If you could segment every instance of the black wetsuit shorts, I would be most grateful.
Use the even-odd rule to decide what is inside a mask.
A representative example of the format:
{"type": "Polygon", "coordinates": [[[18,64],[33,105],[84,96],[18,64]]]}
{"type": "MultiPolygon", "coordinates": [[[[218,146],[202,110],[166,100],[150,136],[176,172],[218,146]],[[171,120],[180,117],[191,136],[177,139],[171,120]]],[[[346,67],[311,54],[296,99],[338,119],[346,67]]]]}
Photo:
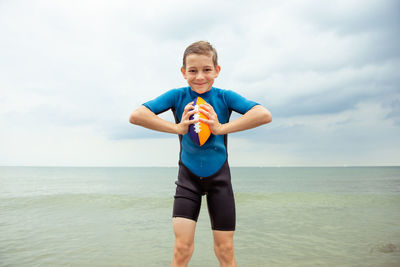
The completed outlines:
{"type": "Polygon", "coordinates": [[[217,173],[207,177],[200,177],[194,174],[179,161],[179,169],[176,191],[174,198],[173,217],[182,217],[197,221],[200,211],[202,196],[206,194],[209,215],[211,222],[211,226],[213,230],[230,231],[234,231],[236,222],[235,213],[235,207],[234,196],[231,183],[231,177],[228,163],[227,160],[217,173]]]}

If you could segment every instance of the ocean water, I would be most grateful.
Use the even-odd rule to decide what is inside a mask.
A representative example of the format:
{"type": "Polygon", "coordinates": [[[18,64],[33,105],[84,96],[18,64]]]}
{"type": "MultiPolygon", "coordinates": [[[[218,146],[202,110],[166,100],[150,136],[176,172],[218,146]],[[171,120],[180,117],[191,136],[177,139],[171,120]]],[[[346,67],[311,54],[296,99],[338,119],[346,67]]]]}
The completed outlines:
{"type": "MultiPolygon", "coordinates": [[[[177,168],[83,168],[61,167],[0,167],[0,266],[169,266],[171,258],[174,239],[171,218],[177,168]]],[[[400,167],[276,168],[231,168],[236,203],[237,225],[235,236],[235,250],[238,266],[400,266],[400,167]]],[[[189,266],[219,266],[213,251],[213,240],[206,205],[203,205],[197,226],[195,240],[195,250],[189,266]]]]}

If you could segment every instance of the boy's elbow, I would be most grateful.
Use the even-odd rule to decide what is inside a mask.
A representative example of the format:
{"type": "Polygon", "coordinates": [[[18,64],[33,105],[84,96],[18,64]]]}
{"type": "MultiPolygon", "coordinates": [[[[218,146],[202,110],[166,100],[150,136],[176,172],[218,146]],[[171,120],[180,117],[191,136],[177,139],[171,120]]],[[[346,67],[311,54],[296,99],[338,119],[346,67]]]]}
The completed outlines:
{"type": "Polygon", "coordinates": [[[129,121],[131,123],[137,125],[143,125],[144,121],[145,122],[149,115],[153,114],[152,113],[148,108],[144,106],[141,106],[134,110],[130,116],[129,121]]]}
{"type": "Polygon", "coordinates": [[[270,112],[265,108],[261,106],[260,105],[261,116],[262,120],[261,118],[261,123],[264,124],[270,123],[272,120],[272,116],[270,112]]]}
{"type": "Polygon", "coordinates": [[[129,118],[129,122],[132,124],[135,124],[135,119],[134,114],[131,114],[129,118]]]}
{"type": "Polygon", "coordinates": [[[264,123],[266,124],[272,122],[272,117],[271,113],[267,110],[266,110],[264,118],[264,123]]]}
{"type": "Polygon", "coordinates": [[[139,122],[139,118],[138,113],[139,112],[135,111],[130,115],[129,121],[132,125],[133,124],[137,125],[139,122]]]}

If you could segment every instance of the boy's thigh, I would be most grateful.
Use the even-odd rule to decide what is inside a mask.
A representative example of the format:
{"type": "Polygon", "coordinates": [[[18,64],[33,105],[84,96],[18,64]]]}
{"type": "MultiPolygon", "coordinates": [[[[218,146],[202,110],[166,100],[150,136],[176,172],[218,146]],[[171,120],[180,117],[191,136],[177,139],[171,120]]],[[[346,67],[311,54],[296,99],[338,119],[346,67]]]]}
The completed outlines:
{"type": "Polygon", "coordinates": [[[190,219],[179,217],[174,217],[173,220],[173,228],[176,239],[178,239],[186,243],[193,243],[194,239],[196,223],[196,221],[190,219]]]}
{"type": "Polygon", "coordinates": [[[174,219],[176,217],[190,219],[196,222],[199,216],[202,199],[201,194],[193,191],[187,188],[177,185],[176,190],[175,197],[174,195],[173,215],[174,219]]]}
{"type": "Polygon", "coordinates": [[[213,230],[214,243],[217,245],[229,244],[233,244],[234,231],[225,231],[213,230]]]}
{"type": "Polygon", "coordinates": [[[211,222],[212,230],[227,231],[235,231],[236,221],[235,202],[234,197],[231,186],[227,186],[224,188],[220,188],[214,192],[210,192],[207,196],[207,200],[208,210],[210,217],[211,222]]]}

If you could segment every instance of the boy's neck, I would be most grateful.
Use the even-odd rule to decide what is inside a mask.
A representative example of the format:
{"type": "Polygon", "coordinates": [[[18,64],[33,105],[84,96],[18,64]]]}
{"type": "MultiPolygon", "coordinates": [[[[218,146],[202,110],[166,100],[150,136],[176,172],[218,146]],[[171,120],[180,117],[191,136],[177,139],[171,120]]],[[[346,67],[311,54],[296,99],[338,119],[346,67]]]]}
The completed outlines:
{"type": "Polygon", "coordinates": [[[190,89],[194,92],[198,94],[204,94],[211,91],[213,87],[212,87],[209,89],[205,91],[200,91],[194,90],[191,86],[190,89]]]}

